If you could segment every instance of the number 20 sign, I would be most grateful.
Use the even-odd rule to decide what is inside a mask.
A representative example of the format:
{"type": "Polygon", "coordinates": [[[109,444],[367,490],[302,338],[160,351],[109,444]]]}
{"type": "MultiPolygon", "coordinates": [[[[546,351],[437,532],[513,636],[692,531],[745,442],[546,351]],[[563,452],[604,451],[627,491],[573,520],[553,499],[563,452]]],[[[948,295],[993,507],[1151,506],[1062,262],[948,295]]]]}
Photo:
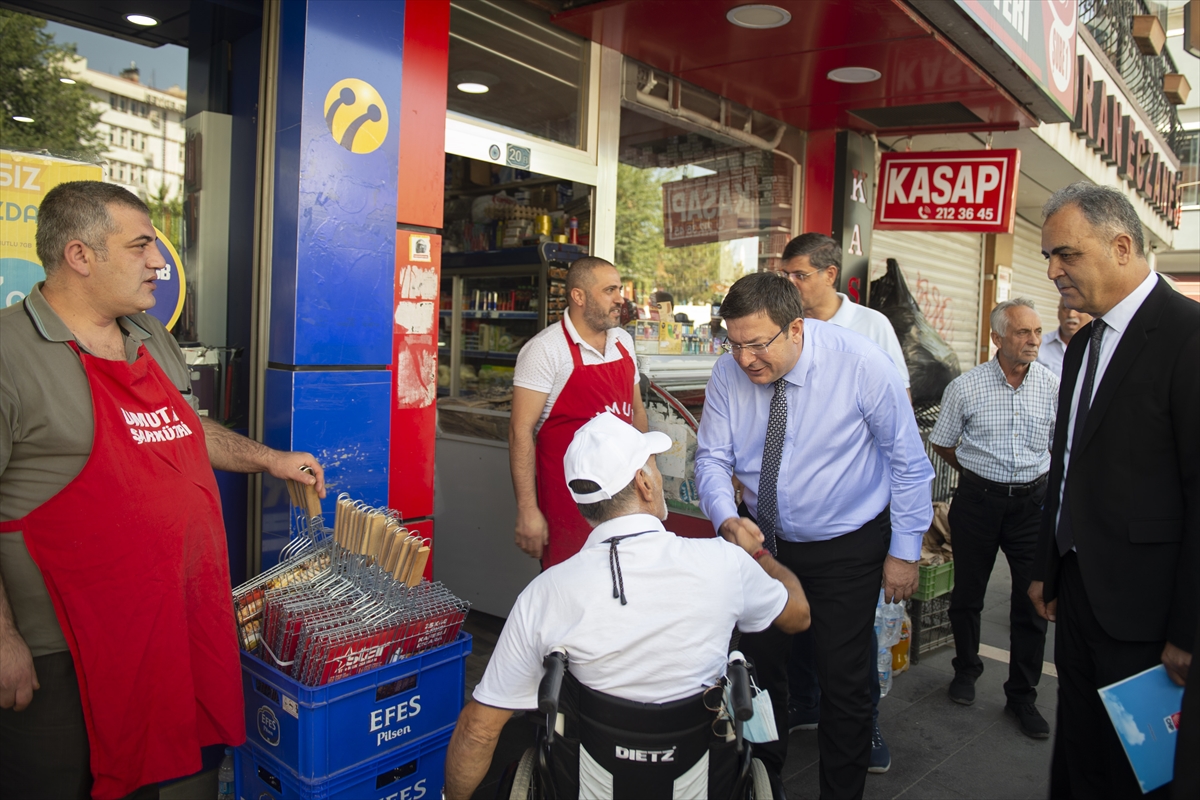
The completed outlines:
{"type": "Polygon", "coordinates": [[[886,153],[882,154],[875,226],[875,230],[944,231],[988,233],[1013,233],[1020,150],[886,153]]]}

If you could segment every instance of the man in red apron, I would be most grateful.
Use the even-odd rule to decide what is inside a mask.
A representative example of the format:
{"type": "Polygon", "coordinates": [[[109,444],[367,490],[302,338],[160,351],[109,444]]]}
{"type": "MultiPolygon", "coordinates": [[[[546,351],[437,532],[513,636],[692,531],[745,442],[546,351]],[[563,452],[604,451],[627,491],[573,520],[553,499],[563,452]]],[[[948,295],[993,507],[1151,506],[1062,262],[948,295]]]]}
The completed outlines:
{"type": "Polygon", "coordinates": [[[567,276],[568,311],[561,323],[550,325],[523,346],[516,364],[509,437],[511,470],[517,502],[516,543],[530,557],[541,558],[544,569],[561,562],[580,551],[592,528],[583,518],[565,485],[563,457],[576,431],[591,418],[607,410],[645,433],[648,421],[638,388],[638,377],[632,338],[619,325],[623,300],[619,273],[612,264],[600,258],[586,257],[573,262],[567,276]]]}
{"type": "Polygon", "coordinates": [[[38,211],[37,249],[48,276],[22,303],[0,311],[0,621],[0,792],[5,797],[98,798],[157,797],[157,783],[199,770],[201,746],[245,740],[240,674],[221,510],[213,469],[263,471],[323,487],[323,472],[311,454],[276,452],[198,416],[190,403],[189,370],[178,347],[162,325],[143,312],[154,305],[156,271],[165,267],[145,205],[122,187],[96,182],[71,182],[52,188],[38,211]],[[315,479],[299,471],[307,463],[315,479]]]}

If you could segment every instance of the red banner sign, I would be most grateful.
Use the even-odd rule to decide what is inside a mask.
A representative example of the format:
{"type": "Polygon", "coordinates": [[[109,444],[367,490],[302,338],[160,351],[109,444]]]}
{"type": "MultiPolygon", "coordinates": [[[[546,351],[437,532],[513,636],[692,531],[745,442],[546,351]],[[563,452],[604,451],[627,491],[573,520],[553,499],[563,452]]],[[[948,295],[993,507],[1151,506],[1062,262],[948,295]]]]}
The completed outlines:
{"type": "Polygon", "coordinates": [[[882,155],[875,225],[875,230],[946,231],[989,233],[1013,233],[1020,150],[886,153],[882,155]]]}
{"type": "Polygon", "coordinates": [[[663,184],[663,215],[664,245],[669,248],[727,240],[756,235],[758,226],[757,170],[749,166],[698,178],[681,180],[663,184]]]}

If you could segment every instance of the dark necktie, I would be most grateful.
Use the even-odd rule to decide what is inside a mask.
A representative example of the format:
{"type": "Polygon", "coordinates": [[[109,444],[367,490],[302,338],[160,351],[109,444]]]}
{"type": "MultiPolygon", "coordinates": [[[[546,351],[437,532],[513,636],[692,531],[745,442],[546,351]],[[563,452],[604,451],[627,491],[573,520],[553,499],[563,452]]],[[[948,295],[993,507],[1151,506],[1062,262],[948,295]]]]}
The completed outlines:
{"type": "Polygon", "coordinates": [[[764,547],[773,555],[777,555],[776,535],[778,527],[777,487],[787,420],[786,380],[781,378],[774,383],[775,389],[770,408],[769,419],[764,446],[758,491],[757,522],[764,535],[764,547]]]}
{"type": "MultiPolygon", "coordinates": [[[[1089,345],[1088,361],[1076,413],[1071,442],[1073,451],[1072,458],[1077,457],[1093,393],[1104,331],[1107,327],[1103,320],[1098,318],[1093,321],[1089,345]]],[[[1065,555],[1075,545],[1069,499],[1069,488],[1064,488],[1057,532],[1057,541],[1060,555],[1065,555]]],[[[1062,480],[1066,481],[1067,476],[1065,472],[1062,480]]]]}

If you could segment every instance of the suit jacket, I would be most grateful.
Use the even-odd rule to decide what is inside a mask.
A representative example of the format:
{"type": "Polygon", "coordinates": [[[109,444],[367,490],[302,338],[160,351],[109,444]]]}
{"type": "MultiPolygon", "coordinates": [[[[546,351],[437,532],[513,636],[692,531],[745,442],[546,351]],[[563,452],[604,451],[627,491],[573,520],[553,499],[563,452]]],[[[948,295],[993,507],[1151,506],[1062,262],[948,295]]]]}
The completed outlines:
{"type": "MultiPolygon", "coordinates": [[[[1067,476],[1078,562],[1090,604],[1102,628],[1116,640],[1145,642],[1166,640],[1191,653],[1196,634],[1200,563],[1200,304],[1180,295],[1161,279],[1134,315],[1100,381],[1081,436],[1073,444],[1067,476]]],[[[1032,579],[1044,581],[1044,599],[1055,599],[1060,558],[1055,537],[1072,396],[1081,374],[1092,324],[1087,325],[1073,337],[1065,355],[1049,479],[1032,579]]]]}

